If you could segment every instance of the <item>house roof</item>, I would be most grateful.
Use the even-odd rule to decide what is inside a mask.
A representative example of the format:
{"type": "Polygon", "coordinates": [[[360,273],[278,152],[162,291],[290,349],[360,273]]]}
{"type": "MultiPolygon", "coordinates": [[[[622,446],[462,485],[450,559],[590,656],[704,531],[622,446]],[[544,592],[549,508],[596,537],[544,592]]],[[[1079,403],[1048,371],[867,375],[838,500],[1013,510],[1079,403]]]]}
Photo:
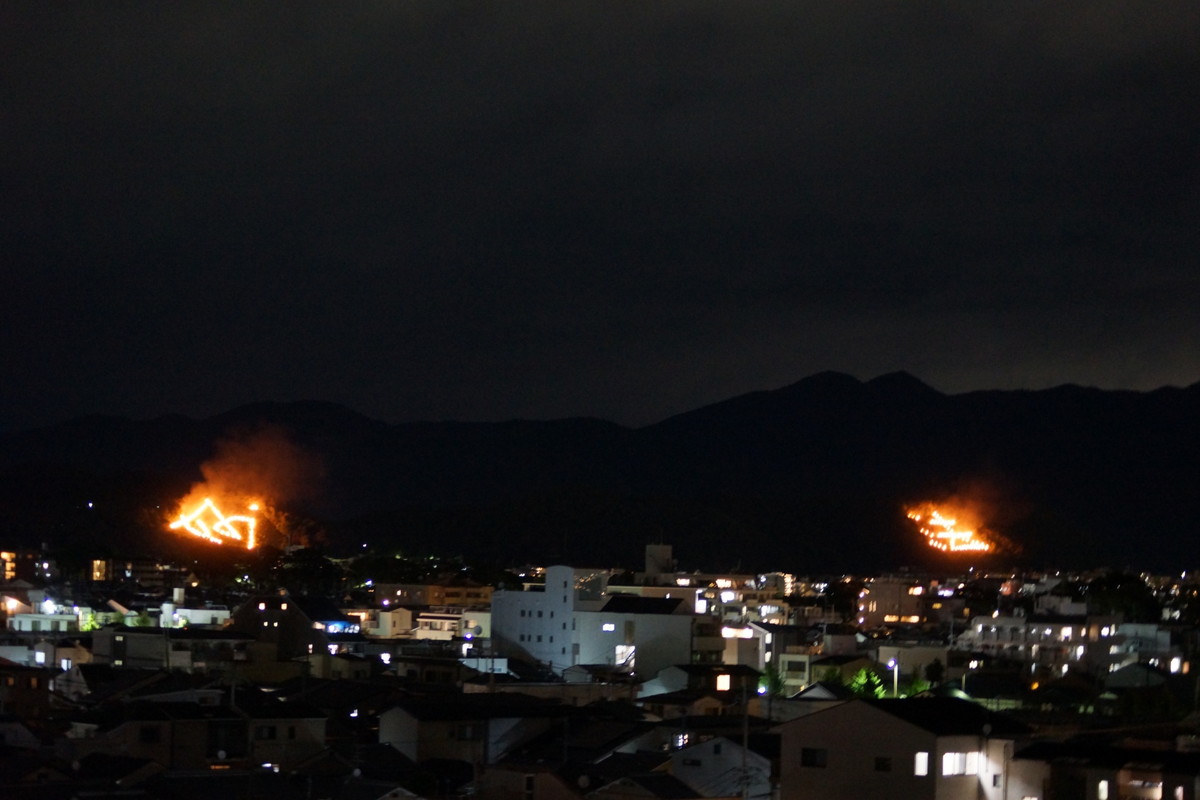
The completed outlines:
{"type": "Polygon", "coordinates": [[[973,702],[951,697],[912,698],[872,700],[863,701],[875,707],[938,736],[955,735],[1016,736],[1027,735],[1032,731],[1028,726],[1010,717],[992,712],[973,702]]]}
{"type": "Polygon", "coordinates": [[[812,661],[812,669],[824,667],[841,666],[862,660],[871,660],[867,655],[855,654],[828,655],[816,660],[812,661]]]}
{"type": "Polygon", "coordinates": [[[811,701],[847,700],[854,697],[853,693],[842,685],[820,681],[817,681],[809,685],[802,690],[796,693],[789,699],[799,701],[811,701]]]}
{"type": "Polygon", "coordinates": [[[378,682],[303,678],[297,678],[282,686],[282,692],[287,698],[293,700],[301,700],[321,709],[337,711],[343,711],[364,706],[375,708],[382,707],[400,697],[403,693],[396,686],[378,682]]]}
{"type": "Polygon", "coordinates": [[[189,627],[183,628],[169,628],[117,625],[106,629],[124,635],[155,637],[161,638],[165,637],[172,640],[213,640],[220,641],[224,640],[251,641],[255,640],[254,636],[230,629],[222,628],[189,627]]]}
{"type": "Polygon", "coordinates": [[[689,798],[697,798],[703,796],[682,781],[670,774],[659,772],[653,772],[626,776],[622,780],[634,783],[652,796],[666,800],[683,800],[689,798]]]}
{"type": "Polygon", "coordinates": [[[628,682],[634,677],[627,669],[611,664],[575,664],[563,670],[564,674],[582,672],[594,678],[603,678],[611,681],[628,682]]]}
{"type": "Polygon", "coordinates": [[[660,729],[675,730],[685,730],[689,732],[708,735],[725,735],[738,741],[747,726],[752,732],[757,731],[768,731],[775,723],[773,721],[752,715],[747,718],[741,714],[721,714],[719,715],[692,715],[662,720],[654,724],[660,729]]]}
{"type": "Polygon", "coordinates": [[[741,677],[758,677],[760,672],[746,664],[734,664],[730,665],[720,664],[679,664],[672,667],[692,676],[713,676],[724,674],[741,677]]]}
{"type": "Polygon", "coordinates": [[[352,619],[344,615],[331,598],[317,596],[292,596],[291,599],[302,612],[312,621],[329,622],[341,621],[347,622],[352,619]]]}
{"type": "Polygon", "coordinates": [[[684,689],[676,691],[650,695],[638,698],[637,702],[642,704],[688,706],[705,699],[712,699],[723,705],[735,705],[742,699],[740,692],[725,691],[721,692],[707,689],[684,689]]]}
{"type": "Polygon", "coordinates": [[[570,709],[554,701],[517,693],[471,693],[401,699],[394,706],[423,721],[456,720],[471,720],[501,718],[517,718],[561,716],[570,709]]]}
{"type": "Polygon", "coordinates": [[[1013,758],[1049,762],[1064,760],[1099,767],[1118,769],[1137,764],[1141,768],[1170,774],[1200,776],[1200,753],[1130,747],[1109,744],[1077,741],[1059,742],[1044,741],[1034,743],[1016,752],[1013,758]]]}
{"type": "MultiPolygon", "coordinates": [[[[653,728],[653,724],[639,721],[623,721],[612,719],[592,719],[581,717],[571,717],[565,726],[556,725],[510,754],[505,760],[508,764],[557,764],[563,761],[579,764],[592,764],[613,754],[615,749],[629,742],[653,728]]],[[[593,771],[589,765],[586,770],[593,771]]]]}
{"type": "Polygon", "coordinates": [[[681,604],[685,602],[684,598],[663,598],[615,594],[610,596],[600,611],[604,613],[631,614],[659,614],[666,615],[678,613],[681,604]]]}

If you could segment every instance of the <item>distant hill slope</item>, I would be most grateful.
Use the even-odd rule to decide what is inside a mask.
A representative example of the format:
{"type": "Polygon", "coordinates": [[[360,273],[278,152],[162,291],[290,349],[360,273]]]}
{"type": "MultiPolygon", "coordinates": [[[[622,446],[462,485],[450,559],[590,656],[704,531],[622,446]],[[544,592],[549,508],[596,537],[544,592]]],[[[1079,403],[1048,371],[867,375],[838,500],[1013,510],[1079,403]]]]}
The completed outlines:
{"type": "Polygon", "coordinates": [[[775,568],[801,572],[890,568],[930,557],[900,514],[904,504],[961,495],[981,505],[991,525],[1021,546],[1022,558],[1065,566],[1115,564],[1179,570],[1197,565],[1194,536],[1200,516],[1200,384],[1141,393],[1063,387],[1035,392],[980,392],[945,396],[903,372],[864,382],[836,373],[822,373],[777,390],[749,393],[636,430],[592,419],[495,423],[415,423],[388,425],[336,405],[320,403],[254,404],[203,421],[174,416],[143,422],[100,416],[0,437],[0,540],[34,542],[76,538],[80,529],[122,544],[147,536],[224,442],[272,429],[320,464],[320,478],[287,499],[287,509],[323,520],[336,544],[369,540],[415,552],[448,552],[495,560],[636,565],[646,541],[671,541],[685,566],[775,568]],[[81,511],[92,495],[104,501],[105,516],[81,511]]]}

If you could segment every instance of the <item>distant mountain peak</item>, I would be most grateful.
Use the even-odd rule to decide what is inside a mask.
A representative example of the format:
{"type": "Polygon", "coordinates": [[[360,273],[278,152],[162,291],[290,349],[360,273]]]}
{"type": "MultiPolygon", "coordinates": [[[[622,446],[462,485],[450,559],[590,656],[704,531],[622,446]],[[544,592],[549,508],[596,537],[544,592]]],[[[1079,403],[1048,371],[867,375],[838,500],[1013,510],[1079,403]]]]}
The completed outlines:
{"type": "Polygon", "coordinates": [[[866,386],[873,390],[881,390],[890,393],[897,394],[941,396],[943,394],[906,371],[896,371],[881,375],[867,382],[866,386]]]}
{"type": "Polygon", "coordinates": [[[768,394],[799,396],[806,395],[820,396],[837,395],[861,392],[864,385],[860,380],[851,375],[835,371],[822,371],[806,377],[796,382],[780,388],[768,394]]]}

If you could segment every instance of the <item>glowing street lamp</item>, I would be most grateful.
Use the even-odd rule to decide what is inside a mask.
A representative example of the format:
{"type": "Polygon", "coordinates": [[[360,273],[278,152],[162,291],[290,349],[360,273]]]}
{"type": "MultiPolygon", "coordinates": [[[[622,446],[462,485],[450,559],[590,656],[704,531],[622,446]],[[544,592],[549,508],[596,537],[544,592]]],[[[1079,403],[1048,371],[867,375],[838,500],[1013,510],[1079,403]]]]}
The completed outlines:
{"type": "Polygon", "coordinates": [[[887,664],[888,668],[892,670],[893,676],[893,698],[898,698],[898,662],[895,658],[888,660],[887,664]]]}

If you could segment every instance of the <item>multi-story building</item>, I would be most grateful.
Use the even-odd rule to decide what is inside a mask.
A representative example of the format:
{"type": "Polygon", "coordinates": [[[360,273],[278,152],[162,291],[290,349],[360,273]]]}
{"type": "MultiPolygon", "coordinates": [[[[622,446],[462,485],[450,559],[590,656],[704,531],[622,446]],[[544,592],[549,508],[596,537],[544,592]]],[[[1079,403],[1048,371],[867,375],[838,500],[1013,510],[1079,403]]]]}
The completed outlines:
{"type": "Polygon", "coordinates": [[[908,624],[914,625],[926,622],[927,598],[927,587],[921,582],[913,578],[901,577],[881,577],[868,582],[861,590],[856,621],[861,628],[879,628],[887,625],[908,624]]]}
{"type": "Polygon", "coordinates": [[[375,587],[375,594],[380,605],[431,606],[464,606],[487,607],[491,602],[493,587],[470,581],[457,582],[406,584],[379,583],[375,587]]]}
{"type": "Polygon", "coordinates": [[[1063,674],[1074,668],[1094,674],[1105,674],[1140,661],[1177,673],[1185,669],[1182,650],[1172,644],[1170,630],[1153,623],[1125,623],[1119,616],[1038,614],[1030,617],[996,615],[973,618],[968,628],[957,636],[955,648],[1027,664],[1034,673],[1063,674]]]}
{"type": "Polygon", "coordinates": [[[501,654],[525,658],[547,666],[558,673],[575,664],[608,664],[652,674],[663,667],[692,661],[693,628],[703,619],[696,616],[684,598],[661,598],[612,595],[595,600],[584,600],[578,596],[573,579],[575,570],[565,565],[545,569],[545,582],[541,591],[499,591],[492,598],[492,638],[495,649],[501,654]]]}

